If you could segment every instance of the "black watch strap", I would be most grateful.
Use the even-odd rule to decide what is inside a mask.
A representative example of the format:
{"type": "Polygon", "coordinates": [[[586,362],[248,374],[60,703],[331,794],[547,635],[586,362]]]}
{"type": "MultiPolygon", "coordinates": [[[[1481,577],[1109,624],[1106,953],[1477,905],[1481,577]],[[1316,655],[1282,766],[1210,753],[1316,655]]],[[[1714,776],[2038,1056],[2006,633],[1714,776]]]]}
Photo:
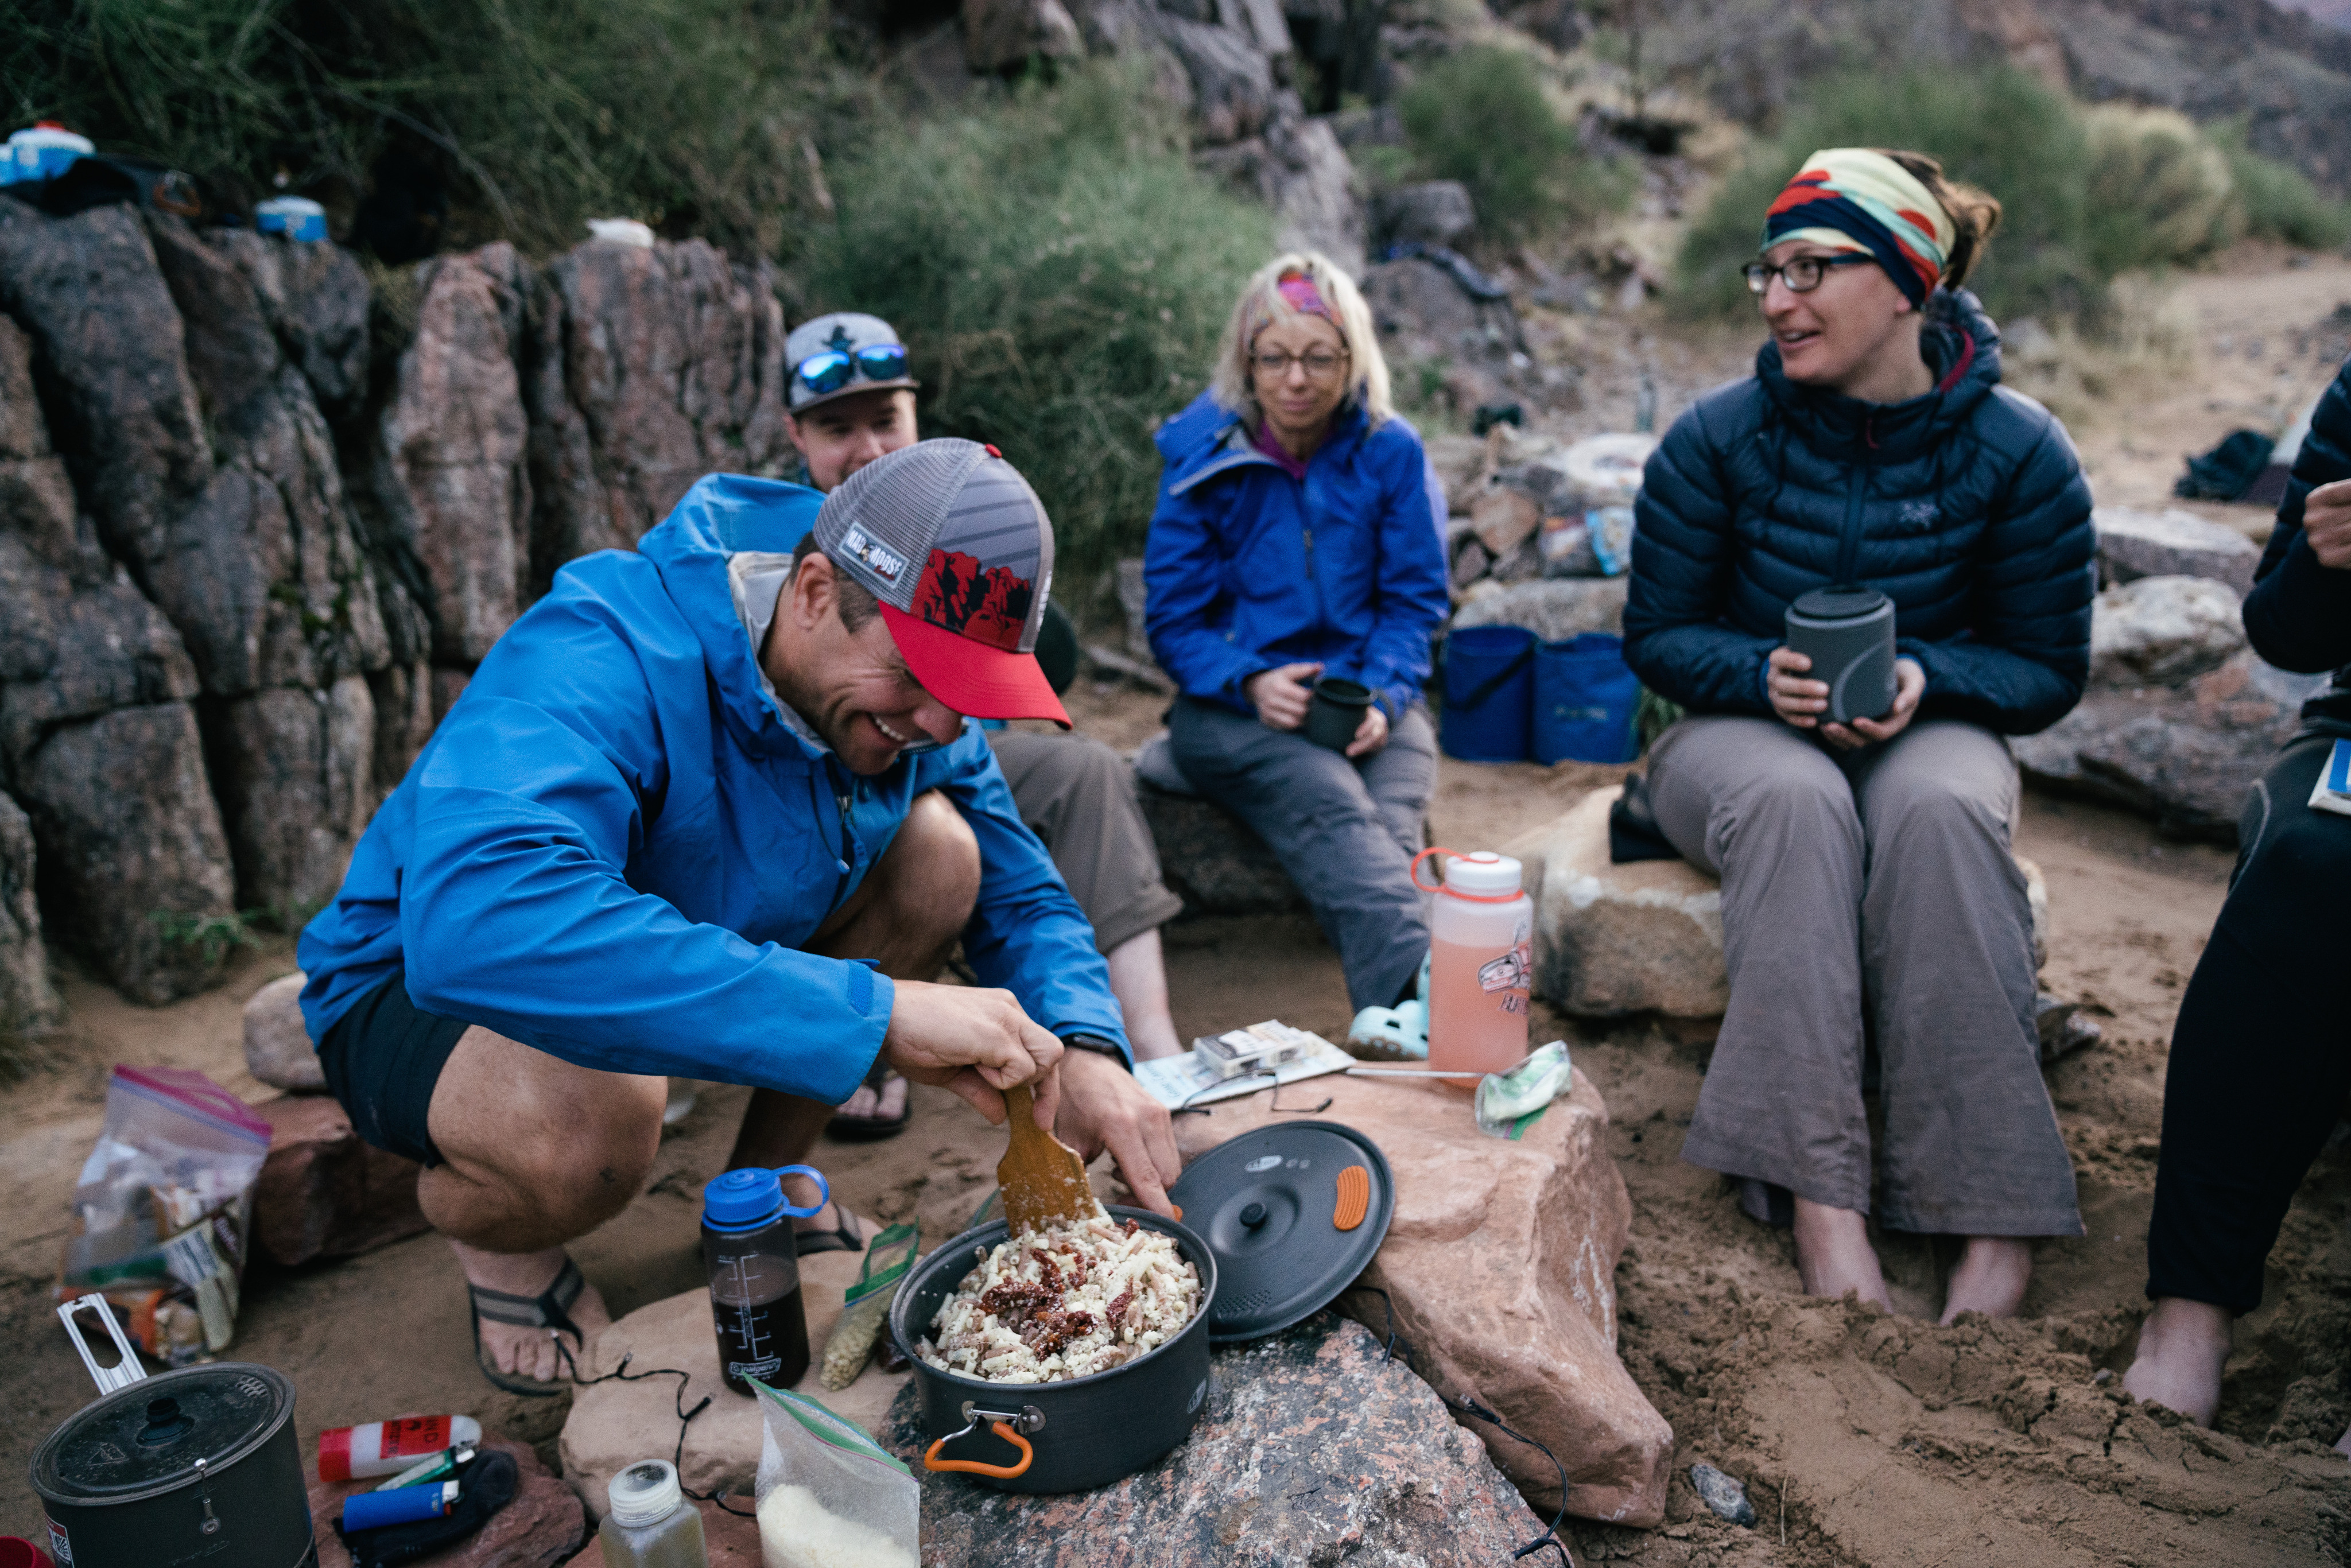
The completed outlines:
{"type": "Polygon", "coordinates": [[[1130,1066],[1125,1052],[1114,1042],[1098,1036],[1085,1033],[1075,1033],[1060,1038],[1065,1049],[1083,1051],[1106,1055],[1115,1060],[1123,1066],[1130,1066]]]}

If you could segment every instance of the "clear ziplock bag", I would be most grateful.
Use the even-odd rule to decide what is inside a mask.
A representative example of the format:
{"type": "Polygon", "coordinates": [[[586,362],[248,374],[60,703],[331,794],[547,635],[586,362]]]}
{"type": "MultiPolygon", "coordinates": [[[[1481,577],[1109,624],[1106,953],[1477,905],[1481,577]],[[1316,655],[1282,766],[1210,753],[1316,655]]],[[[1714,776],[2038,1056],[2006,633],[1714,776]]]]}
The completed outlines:
{"type": "Polygon", "coordinates": [[[887,1228],[869,1242],[859,1281],[846,1288],[843,1311],[823,1347],[820,1376],[825,1389],[837,1392],[846,1389],[861,1375],[884,1327],[886,1317],[898,1288],[914,1265],[918,1234],[915,1226],[902,1223],[887,1228]]]}
{"type": "Polygon", "coordinates": [[[759,1397],[765,1434],[755,1488],[764,1568],[919,1568],[919,1486],[909,1468],[879,1447],[865,1432],[813,1399],[754,1382],[759,1397]]]}

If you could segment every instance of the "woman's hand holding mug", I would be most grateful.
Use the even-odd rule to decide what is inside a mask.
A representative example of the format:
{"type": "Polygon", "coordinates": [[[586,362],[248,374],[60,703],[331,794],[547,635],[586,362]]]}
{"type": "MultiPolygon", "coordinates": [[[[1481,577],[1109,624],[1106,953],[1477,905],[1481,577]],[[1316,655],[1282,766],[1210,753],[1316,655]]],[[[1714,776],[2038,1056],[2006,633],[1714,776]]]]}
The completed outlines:
{"type": "Polygon", "coordinates": [[[1311,682],[1324,668],[1319,661],[1287,664],[1259,672],[1245,680],[1244,692],[1265,727],[1280,731],[1295,731],[1304,720],[1311,695],[1311,682]]]}
{"type": "Polygon", "coordinates": [[[1783,645],[1772,650],[1768,658],[1767,688],[1774,712],[1786,723],[1802,729],[1820,728],[1823,737],[1837,748],[1849,750],[1890,740],[1902,732],[1914,717],[1927,685],[1923,668],[1915,659],[1900,658],[1895,662],[1896,696],[1892,708],[1879,719],[1855,719],[1850,727],[1820,719],[1830,705],[1827,683],[1805,677],[1813,664],[1808,656],[1783,645]]]}

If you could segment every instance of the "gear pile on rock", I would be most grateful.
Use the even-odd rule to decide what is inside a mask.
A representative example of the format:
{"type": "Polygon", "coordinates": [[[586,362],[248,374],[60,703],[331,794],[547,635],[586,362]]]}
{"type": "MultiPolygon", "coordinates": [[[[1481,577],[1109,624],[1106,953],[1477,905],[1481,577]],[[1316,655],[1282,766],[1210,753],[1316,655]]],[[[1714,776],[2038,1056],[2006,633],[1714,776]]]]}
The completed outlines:
{"type": "Polygon", "coordinates": [[[1182,1257],[1173,1238],[1136,1224],[1099,1218],[1019,1235],[979,1254],[977,1265],[943,1304],[919,1353],[927,1364],[943,1371],[1004,1383],[1052,1382],[1088,1376],[1138,1358],[1174,1337],[1199,1310],[1202,1286],[1196,1267],[1182,1257]]]}

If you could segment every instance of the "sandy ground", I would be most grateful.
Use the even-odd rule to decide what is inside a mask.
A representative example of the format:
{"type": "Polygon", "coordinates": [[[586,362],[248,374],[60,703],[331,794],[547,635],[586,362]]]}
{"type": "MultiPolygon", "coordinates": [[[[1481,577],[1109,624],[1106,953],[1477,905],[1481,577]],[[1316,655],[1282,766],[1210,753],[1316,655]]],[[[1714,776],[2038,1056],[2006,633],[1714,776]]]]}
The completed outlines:
{"type": "MultiPolygon", "coordinates": [[[[2114,1386],[2137,1333],[2167,1041],[2178,999],[2223,895],[2226,854],[2157,841],[2142,822],[2102,809],[2031,798],[2020,846],[2049,876],[2054,932],[2045,986],[2101,1010],[2105,1043],[2059,1065],[2049,1080],[2080,1182],[2088,1235],[2039,1245],[2036,1280],[2021,1321],[1933,1328],[1946,1253],[1917,1239],[1886,1238],[1897,1316],[1801,1298],[1788,1239],[1741,1217],[1722,1181],[1677,1158],[1709,1051],[1702,1030],[1537,1021],[1565,1039],[1612,1106],[1613,1146],[1635,1203],[1634,1239],[1619,1270],[1625,1362],[1678,1435],[1677,1474],[1703,1459],[1744,1479],[1761,1518],[1752,1531],[1715,1521],[1677,1479],[1666,1528],[1647,1533],[1570,1524],[1576,1561],[1829,1566],[2351,1563],[2351,1466],[2325,1447],[2351,1420],[2351,1160],[2340,1136],[2304,1183],[2273,1260],[2265,1304],[2241,1324],[2218,1433],[2123,1404],[2114,1386]]],[[[282,940],[246,953],[224,988],[164,1010],[139,1009],[69,973],[73,1023],[30,1077],[0,1092],[0,1397],[15,1414],[0,1441],[0,1533],[28,1533],[37,1521],[24,1467],[39,1437],[89,1397],[86,1378],[47,1312],[72,1176],[94,1136],[107,1066],[117,1061],[198,1065],[252,1100],[268,1092],[244,1074],[236,1023],[244,997],[292,965],[282,940]]],[[[297,1379],[300,1433],[410,1409],[465,1410],[551,1454],[567,1401],[518,1399],[492,1391],[473,1370],[460,1278],[444,1245],[425,1236],[356,1259],[251,1273],[235,1354],[279,1366],[297,1379]]],[[[2335,303],[2351,298],[2351,267],[2336,262],[2282,271],[2271,265],[2186,280],[2199,325],[2194,367],[2075,430],[2105,500],[2158,504],[2184,453],[2317,388],[2335,303]]],[[[1330,1033],[1347,1014],[1336,958],[1304,918],[1184,922],[1168,929],[1170,978],[1186,1034],[1278,1017],[1330,1033]]],[[[573,1250],[618,1312],[696,1286],[696,1192],[723,1159],[744,1092],[717,1088],[667,1137],[645,1194],[573,1250]]],[[[918,1218],[930,1244],[954,1232],[990,1185],[1001,1138],[945,1094],[919,1091],[916,1134],[874,1147],[821,1146],[813,1156],[859,1209],[884,1219],[918,1218]]],[[[1464,850],[1491,845],[1559,812],[1619,769],[1447,764],[1432,814],[1438,841],[1464,850]]],[[[1674,348],[1659,386],[1665,418],[1690,391],[1736,372],[1747,350],[1712,340],[1674,348]]],[[[1090,690],[1071,705],[1093,732],[1129,746],[1156,725],[1157,703],[1135,693],[1090,690]]],[[[1591,353],[1636,376],[1660,328],[1635,320],[1593,332],[1591,353]]],[[[1590,419],[1617,427],[1594,375],[1590,419]]]]}

